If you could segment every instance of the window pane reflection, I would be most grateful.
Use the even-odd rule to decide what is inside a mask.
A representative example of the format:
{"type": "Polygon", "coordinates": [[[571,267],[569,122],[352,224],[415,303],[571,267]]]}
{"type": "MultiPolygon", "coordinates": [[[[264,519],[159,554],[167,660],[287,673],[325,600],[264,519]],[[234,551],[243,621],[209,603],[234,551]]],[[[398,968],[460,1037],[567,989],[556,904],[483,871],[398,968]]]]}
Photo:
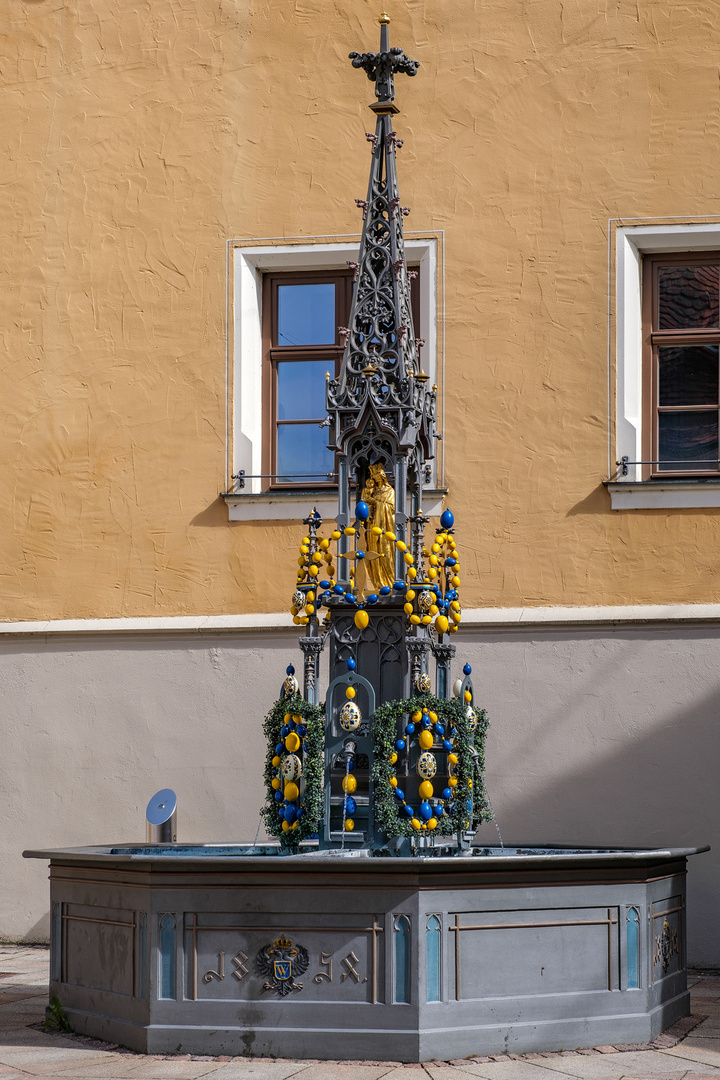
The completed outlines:
{"type": "Polygon", "coordinates": [[[316,423],[308,424],[282,424],[277,427],[277,483],[320,483],[329,479],[326,474],[334,472],[334,455],[327,447],[328,436],[326,429],[319,429],[316,423]],[[310,476],[302,474],[322,474],[310,476]]]}
{"type": "Polygon", "coordinates": [[[720,266],[712,265],[658,267],[659,329],[672,329],[706,327],[719,327],[719,274],[720,266]]]}
{"type": "Polygon", "coordinates": [[[718,345],[696,345],[683,347],[662,347],[658,348],[659,360],[659,405],[677,405],[716,404],[718,400],[718,345]]]}
{"type": "Polygon", "coordinates": [[[327,360],[315,361],[279,362],[277,366],[277,415],[279,420],[312,419],[317,418],[318,422],[325,416],[326,374],[332,366],[327,360]]]}
{"type": "Polygon", "coordinates": [[[717,469],[718,449],[718,411],[714,410],[685,412],[662,412],[658,414],[659,428],[659,458],[661,463],[658,467],[660,471],[684,470],[694,465],[701,469],[717,469]]]}
{"type": "Polygon", "coordinates": [[[281,346],[297,346],[334,344],[336,340],[335,311],[335,283],[315,283],[313,284],[281,285],[277,290],[278,320],[276,345],[281,346]]]}

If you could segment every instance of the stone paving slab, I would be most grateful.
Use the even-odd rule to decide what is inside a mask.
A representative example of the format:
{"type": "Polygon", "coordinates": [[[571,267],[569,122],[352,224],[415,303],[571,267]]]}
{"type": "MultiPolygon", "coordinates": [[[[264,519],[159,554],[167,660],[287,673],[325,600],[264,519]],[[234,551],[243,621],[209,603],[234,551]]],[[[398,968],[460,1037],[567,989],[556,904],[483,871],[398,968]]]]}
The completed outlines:
{"type": "Polygon", "coordinates": [[[697,1062],[707,1066],[715,1066],[720,1072],[720,1042],[716,1039],[707,1039],[690,1036],[677,1046],[664,1052],[669,1056],[673,1056],[678,1060],[683,1060],[687,1062],[697,1062]]]}
{"type": "Polygon", "coordinates": [[[286,1061],[282,1062],[269,1062],[235,1061],[231,1064],[223,1065],[218,1071],[213,1074],[214,1080],[257,1080],[286,1080],[290,1077],[299,1076],[308,1066],[303,1063],[286,1061]]]}

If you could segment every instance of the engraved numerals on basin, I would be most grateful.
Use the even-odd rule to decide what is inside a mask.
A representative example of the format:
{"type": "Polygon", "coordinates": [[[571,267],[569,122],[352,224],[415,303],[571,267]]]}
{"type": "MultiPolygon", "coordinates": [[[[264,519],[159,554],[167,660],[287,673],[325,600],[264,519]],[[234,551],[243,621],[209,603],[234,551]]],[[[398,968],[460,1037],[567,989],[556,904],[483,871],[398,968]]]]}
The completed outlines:
{"type": "Polygon", "coordinates": [[[196,1001],[230,999],[251,1000],[280,998],[284,1000],[332,1000],[377,1003],[381,995],[383,950],[379,943],[383,928],[378,917],[354,919],[353,925],[317,926],[286,925],[273,927],[238,926],[237,917],[216,915],[204,922],[198,915],[186,916],[186,978],[189,997],[196,1001]]]}

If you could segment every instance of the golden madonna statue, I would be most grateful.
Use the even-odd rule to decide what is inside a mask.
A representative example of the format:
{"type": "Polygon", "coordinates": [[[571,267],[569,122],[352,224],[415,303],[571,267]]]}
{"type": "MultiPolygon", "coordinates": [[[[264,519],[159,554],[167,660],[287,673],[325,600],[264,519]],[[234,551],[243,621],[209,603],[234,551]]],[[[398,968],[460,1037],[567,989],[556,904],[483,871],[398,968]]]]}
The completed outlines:
{"type": "Polygon", "coordinates": [[[370,475],[362,492],[362,498],[370,507],[370,515],[366,523],[365,538],[366,550],[370,556],[367,560],[367,571],[376,589],[386,586],[392,587],[394,580],[394,562],[395,546],[394,541],[373,531],[375,529],[395,534],[395,493],[381,464],[370,465],[370,475]]]}

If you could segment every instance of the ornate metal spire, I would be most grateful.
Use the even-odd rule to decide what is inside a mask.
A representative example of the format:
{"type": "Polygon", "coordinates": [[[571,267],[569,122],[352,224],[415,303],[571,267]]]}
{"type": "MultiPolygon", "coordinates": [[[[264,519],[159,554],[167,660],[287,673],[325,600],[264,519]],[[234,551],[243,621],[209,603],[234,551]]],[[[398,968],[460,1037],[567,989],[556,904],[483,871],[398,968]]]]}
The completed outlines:
{"type": "Polygon", "coordinates": [[[395,155],[402,144],[392,126],[392,116],[400,111],[394,103],[394,74],[415,75],[419,64],[406,56],[401,48],[389,46],[388,15],[380,16],[381,38],[379,53],[350,53],[353,66],[364,69],[369,79],[374,81],[376,101],[369,106],[377,117],[375,134],[365,133],[373,152],[366,200],[355,200],[363,212],[363,228],[355,278],[356,282],[339,378],[328,382],[327,405],[331,428],[331,446],[340,456],[339,480],[340,488],[339,523],[346,522],[349,506],[349,486],[353,479],[359,490],[365,484],[371,464],[382,464],[395,489],[397,534],[405,536],[408,489],[414,495],[411,513],[417,514],[424,462],[434,457],[435,417],[435,393],[428,388],[428,376],[420,369],[419,350],[422,343],[415,335],[403,235],[403,218],[411,211],[400,203],[395,155]]]}

